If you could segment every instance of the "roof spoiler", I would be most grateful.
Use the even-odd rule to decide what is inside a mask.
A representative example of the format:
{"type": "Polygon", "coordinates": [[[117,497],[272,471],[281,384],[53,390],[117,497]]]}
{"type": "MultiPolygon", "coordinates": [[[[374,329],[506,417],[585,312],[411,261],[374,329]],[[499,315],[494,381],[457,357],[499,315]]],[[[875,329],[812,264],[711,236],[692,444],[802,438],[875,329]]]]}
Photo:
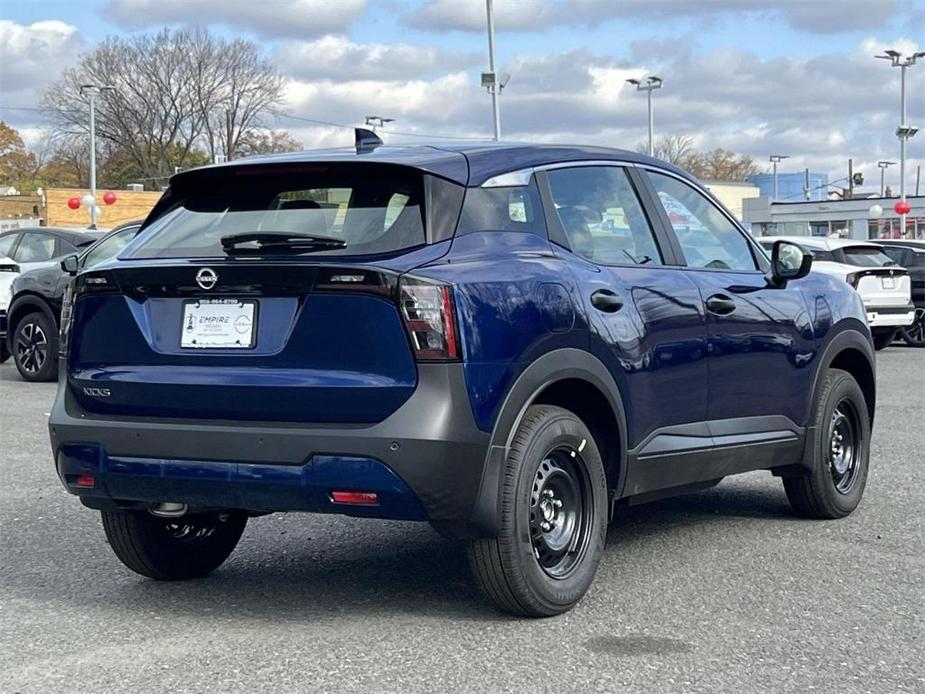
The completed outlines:
{"type": "Polygon", "coordinates": [[[376,148],[384,144],[383,140],[373,131],[362,128],[355,128],[355,146],[357,154],[361,154],[373,152],[376,148]]]}

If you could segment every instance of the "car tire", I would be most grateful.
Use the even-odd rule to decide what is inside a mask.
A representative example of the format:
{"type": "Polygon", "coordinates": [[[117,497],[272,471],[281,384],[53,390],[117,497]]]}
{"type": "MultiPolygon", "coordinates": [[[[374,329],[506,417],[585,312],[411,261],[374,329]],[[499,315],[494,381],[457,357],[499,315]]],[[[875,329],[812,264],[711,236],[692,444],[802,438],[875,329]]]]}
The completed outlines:
{"type": "Polygon", "coordinates": [[[925,347],[925,307],[917,307],[915,310],[915,319],[912,325],[905,327],[901,329],[901,337],[907,345],[920,348],[925,347]]]}
{"type": "Polygon", "coordinates": [[[875,350],[881,350],[889,346],[895,340],[897,330],[893,328],[888,329],[876,329],[872,331],[872,334],[875,350]]]}
{"type": "Polygon", "coordinates": [[[166,518],[155,516],[146,511],[101,511],[102,521],[106,536],[115,554],[124,565],[138,574],[161,581],[187,580],[205,576],[220,566],[234,550],[246,526],[248,516],[239,512],[217,512],[185,515],[177,518],[166,518]]]}
{"type": "Polygon", "coordinates": [[[602,459],[591,433],[581,420],[569,411],[558,407],[542,405],[529,407],[515,433],[503,473],[500,504],[499,532],[498,537],[469,541],[469,557],[473,572],[483,591],[501,609],[517,616],[542,617],[557,615],[571,609],[583,596],[591,584],[604,551],[607,523],[607,481],[602,459]]]}
{"type": "Polygon", "coordinates": [[[42,312],[37,311],[28,314],[18,321],[12,336],[11,344],[14,361],[23,380],[36,382],[57,380],[58,370],[58,331],[51,319],[42,312]]]}
{"type": "Polygon", "coordinates": [[[870,444],[870,419],[864,395],[855,379],[847,372],[837,369],[828,369],[824,376],[815,397],[810,439],[807,443],[811,466],[810,474],[804,476],[784,477],[783,482],[787,497],[793,509],[800,515],[811,518],[832,519],[848,516],[857,506],[863,495],[868,476],[870,444]]]}

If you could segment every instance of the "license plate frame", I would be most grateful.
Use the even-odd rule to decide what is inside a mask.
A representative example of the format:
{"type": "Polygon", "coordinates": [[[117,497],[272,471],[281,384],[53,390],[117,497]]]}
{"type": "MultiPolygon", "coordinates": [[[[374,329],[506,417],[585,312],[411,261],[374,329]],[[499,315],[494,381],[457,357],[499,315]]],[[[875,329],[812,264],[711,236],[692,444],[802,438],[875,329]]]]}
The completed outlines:
{"type": "Polygon", "coordinates": [[[894,277],[890,276],[891,277],[881,277],[881,285],[882,289],[887,290],[893,290],[896,288],[895,281],[894,277]]]}
{"type": "Polygon", "coordinates": [[[184,350],[234,350],[253,349],[257,343],[259,304],[256,299],[243,299],[219,297],[205,297],[183,301],[180,330],[180,348],[184,350]],[[214,320],[201,321],[204,316],[214,320]]]}

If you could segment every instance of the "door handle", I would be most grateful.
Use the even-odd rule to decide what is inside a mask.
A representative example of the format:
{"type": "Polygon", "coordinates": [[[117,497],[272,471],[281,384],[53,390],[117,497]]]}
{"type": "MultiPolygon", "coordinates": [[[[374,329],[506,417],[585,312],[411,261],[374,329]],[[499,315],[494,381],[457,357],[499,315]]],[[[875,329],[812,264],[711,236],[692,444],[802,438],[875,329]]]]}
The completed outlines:
{"type": "Polygon", "coordinates": [[[733,313],[736,309],[736,304],[734,300],[729,297],[722,294],[717,294],[708,298],[705,303],[708,311],[717,315],[727,315],[733,313]]]}
{"type": "Polygon", "coordinates": [[[609,290],[602,289],[594,292],[591,296],[591,302],[594,307],[603,312],[612,313],[619,311],[623,307],[624,302],[621,296],[609,290]]]}

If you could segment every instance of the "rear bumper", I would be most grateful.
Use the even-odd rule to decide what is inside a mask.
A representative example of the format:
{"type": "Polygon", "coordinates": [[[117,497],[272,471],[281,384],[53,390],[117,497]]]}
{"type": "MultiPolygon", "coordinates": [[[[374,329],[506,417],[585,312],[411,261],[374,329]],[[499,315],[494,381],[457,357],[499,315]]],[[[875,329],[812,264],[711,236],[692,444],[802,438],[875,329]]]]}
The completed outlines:
{"type": "Polygon", "coordinates": [[[902,327],[907,326],[913,323],[915,314],[915,305],[911,302],[903,306],[884,306],[866,305],[865,309],[867,316],[868,323],[871,328],[882,327],[902,327]]]}
{"type": "Polygon", "coordinates": [[[417,389],[405,404],[384,421],[373,425],[288,424],[218,421],[176,420],[94,415],[81,409],[62,379],[48,425],[58,472],[66,488],[94,507],[110,501],[137,505],[171,500],[197,507],[240,508],[255,511],[309,511],[432,521],[465,521],[471,515],[488,449],[489,435],[475,427],[461,364],[421,364],[417,389]],[[370,491],[379,494],[379,506],[344,506],[331,502],[331,490],[370,491]],[[93,488],[75,486],[76,475],[94,475],[93,488]]]}

